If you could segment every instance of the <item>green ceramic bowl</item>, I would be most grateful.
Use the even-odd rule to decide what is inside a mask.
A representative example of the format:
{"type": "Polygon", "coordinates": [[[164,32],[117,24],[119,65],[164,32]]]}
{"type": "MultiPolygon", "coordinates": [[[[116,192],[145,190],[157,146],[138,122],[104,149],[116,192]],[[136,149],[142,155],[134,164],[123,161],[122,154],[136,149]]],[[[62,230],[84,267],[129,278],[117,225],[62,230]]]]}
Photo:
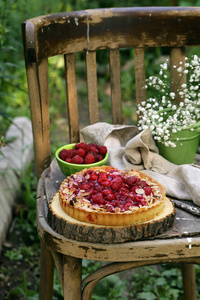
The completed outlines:
{"type": "Polygon", "coordinates": [[[57,150],[55,154],[58,164],[61,170],[65,176],[69,176],[83,169],[88,168],[105,165],[108,159],[108,151],[107,153],[104,158],[104,159],[98,162],[91,164],[77,164],[69,163],[64,161],[59,158],[59,154],[62,149],[71,149],[75,147],[75,143],[71,144],[65,145],[57,149],[57,150]]]}

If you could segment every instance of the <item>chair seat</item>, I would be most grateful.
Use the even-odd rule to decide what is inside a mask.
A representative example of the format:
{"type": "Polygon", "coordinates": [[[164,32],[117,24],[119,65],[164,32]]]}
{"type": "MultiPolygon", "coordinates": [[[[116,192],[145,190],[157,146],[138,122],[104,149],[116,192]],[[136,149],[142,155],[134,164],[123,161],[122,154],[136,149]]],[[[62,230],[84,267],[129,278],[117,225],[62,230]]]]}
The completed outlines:
{"type": "MultiPolygon", "coordinates": [[[[74,261],[81,259],[85,259],[109,262],[113,262],[102,268],[89,275],[83,282],[83,284],[88,283],[83,291],[83,295],[82,299],[90,299],[93,290],[97,282],[104,277],[111,274],[136,267],[161,263],[172,262],[179,262],[200,264],[200,230],[198,225],[200,221],[200,216],[195,216],[188,212],[178,208],[176,218],[172,228],[162,234],[142,240],[130,242],[108,244],[85,242],[69,239],[59,234],[48,225],[47,218],[47,211],[48,203],[52,197],[58,190],[61,183],[65,178],[60,170],[56,160],[54,159],[49,167],[43,173],[39,181],[37,194],[38,232],[45,245],[53,251],[60,253],[65,256],[74,261]]],[[[60,277],[63,278],[63,263],[59,263],[64,259],[54,253],[54,259],[60,272],[60,277]]],[[[70,280],[68,276],[67,284],[72,287],[77,280],[71,273],[70,280]]]]}
{"type": "Polygon", "coordinates": [[[48,235],[53,237],[56,251],[59,247],[61,252],[67,255],[71,255],[78,258],[85,258],[94,260],[113,261],[131,261],[150,260],[154,259],[158,256],[160,262],[162,258],[164,261],[179,258],[184,254],[184,258],[195,257],[199,257],[200,239],[200,227],[199,229],[200,216],[196,216],[177,207],[177,212],[174,224],[170,229],[163,233],[156,236],[147,238],[139,241],[111,244],[94,243],[84,242],[68,239],[52,230],[47,221],[47,206],[52,197],[58,190],[61,183],[65,177],[60,170],[55,158],[51,164],[50,168],[46,169],[39,182],[38,195],[38,210],[39,218],[38,227],[40,236],[46,241],[48,235]],[[63,243],[60,242],[62,239],[63,243]]]}

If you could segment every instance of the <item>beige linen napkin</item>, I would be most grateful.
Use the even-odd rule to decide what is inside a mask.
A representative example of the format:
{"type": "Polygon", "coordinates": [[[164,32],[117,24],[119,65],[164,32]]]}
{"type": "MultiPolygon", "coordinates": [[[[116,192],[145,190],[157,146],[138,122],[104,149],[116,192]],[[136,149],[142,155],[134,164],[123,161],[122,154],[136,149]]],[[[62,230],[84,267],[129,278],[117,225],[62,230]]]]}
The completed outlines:
{"type": "Polygon", "coordinates": [[[129,170],[134,169],[140,170],[146,173],[165,186],[168,196],[186,200],[192,200],[195,204],[200,206],[200,168],[196,165],[183,165],[179,166],[171,163],[159,155],[158,149],[149,130],[148,129],[140,132],[136,126],[132,125],[113,125],[102,122],[87,126],[81,130],[82,139],[87,143],[94,143],[107,145],[109,156],[107,164],[119,169],[129,170]]]}

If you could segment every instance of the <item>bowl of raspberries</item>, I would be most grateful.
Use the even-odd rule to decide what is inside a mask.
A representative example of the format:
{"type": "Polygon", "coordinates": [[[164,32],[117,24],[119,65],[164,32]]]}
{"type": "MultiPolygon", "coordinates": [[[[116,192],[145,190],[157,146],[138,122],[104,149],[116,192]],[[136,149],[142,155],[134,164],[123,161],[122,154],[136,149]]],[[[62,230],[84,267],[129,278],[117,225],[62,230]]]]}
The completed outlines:
{"type": "Polygon", "coordinates": [[[107,147],[103,145],[98,145],[95,143],[91,143],[89,144],[82,142],[78,143],[75,143],[66,145],[61,147],[56,151],[55,155],[60,168],[64,175],[68,176],[77,172],[83,169],[92,167],[105,165],[108,159],[108,154],[107,147]]]}

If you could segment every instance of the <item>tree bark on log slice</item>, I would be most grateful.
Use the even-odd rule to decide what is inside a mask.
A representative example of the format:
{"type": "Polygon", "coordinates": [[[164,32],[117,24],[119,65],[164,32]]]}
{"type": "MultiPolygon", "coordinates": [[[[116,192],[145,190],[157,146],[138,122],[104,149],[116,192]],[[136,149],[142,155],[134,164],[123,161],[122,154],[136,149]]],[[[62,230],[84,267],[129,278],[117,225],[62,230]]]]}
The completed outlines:
{"type": "Polygon", "coordinates": [[[75,240],[87,242],[102,243],[120,243],[122,242],[139,240],[150,236],[154,236],[162,233],[170,228],[173,224],[175,218],[176,212],[175,208],[171,201],[167,198],[164,210],[152,220],[143,223],[126,226],[104,226],[81,222],[71,217],[64,212],[61,207],[59,201],[59,195],[60,194],[56,193],[51,200],[48,210],[48,216],[47,221],[51,228],[58,233],[68,238],[75,240]]]}

